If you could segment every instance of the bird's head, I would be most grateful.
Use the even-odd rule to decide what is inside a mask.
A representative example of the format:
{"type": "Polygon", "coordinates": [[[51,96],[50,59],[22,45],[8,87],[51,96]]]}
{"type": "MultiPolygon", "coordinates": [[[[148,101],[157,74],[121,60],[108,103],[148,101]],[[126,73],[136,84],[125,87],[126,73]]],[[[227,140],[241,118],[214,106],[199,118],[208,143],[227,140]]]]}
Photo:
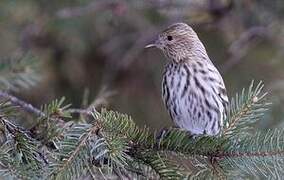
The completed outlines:
{"type": "Polygon", "coordinates": [[[162,50],[165,55],[170,59],[176,62],[179,62],[189,58],[190,57],[194,57],[199,54],[198,53],[198,52],[202,52],[204,51],[206,53],[205,49],[203,45],[194,31],[190,26],[184,23],[176,23],[170,26],[159,34],[157,39],[152,43],[144,47],[148,48],[151,47],[156,47],[162,50]]]}

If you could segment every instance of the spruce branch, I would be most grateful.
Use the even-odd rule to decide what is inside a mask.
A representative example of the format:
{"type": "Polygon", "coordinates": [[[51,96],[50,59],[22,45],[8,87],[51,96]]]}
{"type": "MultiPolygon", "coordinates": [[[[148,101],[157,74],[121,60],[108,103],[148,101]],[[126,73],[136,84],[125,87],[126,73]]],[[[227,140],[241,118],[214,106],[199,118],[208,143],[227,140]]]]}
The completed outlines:
{"type": "Polygon", "coordinates": [[[10,143],[8,141],[6,142],[0,146],[0,177],[17,178],[21,178],[20,176],[15,169],[17,167],[14,167],[15,164],[10,152],[12,151],[11,147],[10,147],[6,145],[10,143]]]}
{"type": "Polygon", "coordinates": [[[237,92],[236,97],[231,100],[229,113],[225,122],[225,126],[222,135],[227,137],[230,138],[233,136],[240,135],[244,132],[248,133],[250,128],[252,128],[252,124],[256,122],[264,113],[267,110],[270,103],[267,103],[264,99],[267,93],[263,93],[262,91],[264,86],[262,82],[259,82],[256,86],[255,88],[254,83],[254,81],[252,81],[248,89],[249,90],[244,89],[242,90],[240,96],[237,92]]]}
{"type": "MultiPolygon", "coordinates": [[[[136,125],[132,119],[127,115],[112,111],[108,111],[104,109],[99,112],[94,109],[93,111],[77,109],[70,110],[68,105],[64,105],[64,99],[56,100],[46,105],[40,111],[45,115],[39,117],[43,125],[40,131],[47,136],[49,141],[52,137],[47,134],[54,132],[52,126],[56,130],[60,129],[53,120],[71,117],[71,113],[85,113],[93,118],[92,124],[73,122],[69,124],[65,123],[59,135],[55,135],[53,140],[57,149],[49,150],[48,163],[48,178],[65,179],[78,178],[90,173],[94,177],[99,174],[107,178],[111,177],[128,178],[134,177],[141,178],[149,177],[166,179],[197,178],[215,178],[222,179],[226,177],[266,177],[280,178],[284,168],[283,159],[284,153],[283,138],[284,130],[273,130],[266,132],[251,133],[251,127],[261,116],[267,108],[268,103],[263,100],[265,95],[261,91],[264,86],[260,83],[256,87],[252,85],[233,100],[231,106],[232,108],[223,132],[218,137],[200,136],[191,137],[187,132],[180,129],[170,129],[158,140],[156,134],[149,131],[147,127],[141,128],[136,125]]],[[[28,139],[30,132],[16,126],[5,120],[6,116],[1,116],[2,120],[1,132],[8,132],[12,134],[19,131],[21,135],[25,134],[28,136],[21,136],[17,140],[22,142],[24,152],[30,150],[38,152],[38,145],[30,145],[28,140],[38,142],[33,139],[28,139]],[[25,142],[20,138],[26,138],[25,142]]],[[[23,169],[18,169],[12,162],[8,163],[0,158],[0,168],[4,169],[8,174],[12,172],[9,168],[15,168],[15,174],[22,174],[23,169]]],[[[9,115],[5,109],[9,110],[9,105],[16,105],[11,101],[4,101],[0,106],[0,113],[9,115]]],[[[27,153],[28,159],[32,154],[36,154],[35,158],[40,158],[38,171],[45,171],[40,153],[27,153]]],[[[9,159],[6,153],[0,150],[0,154],[9,159]]]]}
{"type": "Polygon", "coordinates": [[[6,92],[0,90],[0,98],[4,99],[4,101],[0,103],[0,112],[8,108],[4,108],[4,105],[8,103],[12,104],[7,107],[16,107],[21,108],[21,109],[38,117],[38,121],[37,122],[30,130],[32,134],[32,136],[43,141],[43,145],[44,144],[51,139],[58,134],[60,128],[64,127],[65,122],[62,118],[71,118],[70,112],[68,112],[68,108],[70,107],[70,104],[64,105],[65,101],[64,97],[58,100],[56,99],[49,104],[43,105],[42,109],[41,110],[26,102],[14,96],[9,94],[6,92]]]}
{"type": "Polygon", "coordinates": [[[200,136],[194,137],[184,130],[173,128],[174,129],[169,129],[163,137],[159,140],[158,141],[158,146],[156,146],[157,150],[160,151],[168,151],[177,152],[188,155],[193,156],[209,156],[214,152],[219,151],[222,146],[227,142],[226,138],[220,137],[200,136]]]}
{"type": "Polygon", "coordinates": [[[178,168],[179,166],[179,170],[190,179],[210,179],[214,177],[216,177],[219,179],[224,179],[225,175],[225,174],[218,164],[213,158],[209,158],[205,156],[191,156],[179,153],[172,152],[169,152],[165,153],[167,158],[171,160],[171,162],[175,163],[178,168]]]}
{"type": "Polygon", "coordinates": [[[65,119],[69,119],[73,117],[70,114],[67,110],[71,105],[69,104],[65,105],[65,99],[63,96],[62,98],[53,100],[53,101],[48,104],[43,105],[40,112],[45,115],[37,118],[36,122],[30,130],[31,134],[32,133],[33,137],[40,141],[41,141],[42,144],[52,147],[54,146],[54,142],[53,142],[56,138],[60,138],[60,136],[64,130],[64,126],[66,125],[65,119]]]}
{"type": "Polygon", "coordinates": [[[67,111],[71,105],[71,104],[64,105],[66,100],[65,97],[61,97],[63,98],[53,100],[51,103],[45,105],[41,108],[45,115],[49,118],[70,118],[72,117],[68,111],[67,111]]]}
{"type": "Polygon", "coordinates": [[[100,137],[96,139],[95,139],[90,143],[92,160],[96,167],[99,167],[109,175],[113,173],[117,175],[119,177],[126,176],[125,174],[126,170],[129,175],[129,171],[133,171],[134,168],[132,166],[133,159],[128,155],[129,149],[128,143],[126,138],[120,137],[115,136],[117,135],[105,134],[104,134],[101,129],[98,135],[100,137]]]}
{"type": "Polygon", "coordinates": [[[14,96],[9,94],[6,92],[0,90],[0,97],[5,100],[10,102],[12,104],[16,106],[18,106],[22,108],[24,110],[35,115],[40,117],[43,116],[47,116],[44,113],[32,105],[14,96]]]}
{"type": "Polygon", "coordinates": [[[131,143],[143,145],[149,147],[153,147],[154,145],[155,140],[154,136],[150,132],[148,128],[146,127],[142,128],[142,129],[137,126],[134,122],[130,116],[116,112],[112,111],[108,111],[104,109],[102,109],[102,110],[99,114],[97,111],[93,110],[93,115],[94,119],[100,120],[104,129],[112,133],[120,134],[124,136],[129,139],[131,143]]]}
{"type": "Polygon", "coordinates": [[[78,124],[69,130],[65,135],[64,139],[56,144],[59,148],[54,162],[50,167],[50,175],[58,179],[68,179],[76,177],[80,177],[84,172],[84,167],[89,157],[87,142],[89,138],[94,135],[98,128],[97,124],[91,126],[87,124],[78,124]]]}
{"type": "Polygon", "coordinates": [[[8,176],[23,179],[37,178],[43,174],[36,174],[39,172],[44,172],[44,166],[48,163],[46,158],[39,150],[38,146],[38,142],[31,138],[26,130],[12,123],[4,117],[0,117],[0,123],[4,128],[4,133],[6,140],[1,146],[0,150],[0,154],[3,154],[2,158],[0,158],[0,163],[2,166],[0,168],[3,173],[3,176],[8,176]]]}
{"type": "Polygon", "coordinates": [[[69,110],[70,104],[64,105],[65,99],[65,97],[59,98],[61,99],[56,99],[49,104],[45,105],[41,108],[41,110],[26,102],[4,91],[0,91],[0,97],[4,100],[9,102],[16,107],[20,107],[23,110],[29,113],[33,114],[39,118],[47,118],[62,123],[65,121],[61,118],[71,118],[70,112],[71,113],[76,113],[76,111],[84,111],[84,113],[86,113],[90,114],[88,110],[80,110],[74,109],[69,110]]]}
{"type": "Polygon", "coordinates": [[[272,177],[276,179],[281,179],[284,169],[284,148],[283,144],[284,140],[284,131],[279,129],[275,129],[264,132],[258,132],[243,139],[239,142],[235,141],[236,142],[231,143],[227,150],[223,152],[219,152],[218,156],[220,161],[219,162],[221,167],[226,170],[228,175],[235,171],[239,173],[236,174],[244,174],[248,176],[252,176],[256,177],[265,178],[272,177]]]}
{"type": "Polygon", "coordinates": [[[25,163],[31,164],[36,168],[40,168],[42,161],[47,162],[38,150],[37,145],[37,141],[30,137],[29,132],[24,129],[20,127],[15,125],[2,116],[0,119],[1,124],[4,125],[6,136],[12,139],[14,146],[15,153],[19,155],[20,161],[24,162],[25,163]]]}
{"type": "MultiPolygon", "coordinates": [[[[211,157],[213,152],[216,152],[220,146],[225,142],[220,139],[222,138],[206,137],[197,137],[194,139],[186,132],[181,130],[175,129],[169,130],[166,136],[159,140],[159,144],[157,147],[155,142],[156,138],[154,134],[150,133],[147,129],[141,129],[136,126],[129,116],[125,115],[115,112],[103,110],[101,113],[95,112],[93,118],[98,119],[102,122],[102,126],[109,132],[118,133],[130,139],[129,144],[131,148],[130,150],[130,154],[133,158],[137,158],[141,160],[146,164],[156,171],[157,174],[164,178],[169,177],[167,178],[189,177],[188,172],[182,171],[183,167],[178,167],[178,163],[173,165],[171,160],[164,156],[166,152],[172,152],[179,153],[192,157],[194,160],[196,155],[197,156],[205,158],[206,156],[211,157]]],[[[214,170],[213,168],[209,167],[207,168],[210,169],[214,170]]]]}
{"type": "Polygon", "coordinates": [[[173,163],[168,159],[161,154],[153,152],[145,152],[140,154],[139,154],[138,158],[142,160],[145,164],[150,166],[159,176],[160,178],[165,179],[185,179],[186,177],[179,169],[177,165],[173,163]]]}
{"type": "Polygon", "coordinates": [[[79,124],[75,125],[64,135],[64,139],[57,143],[58,151],[57,155],[53,164],[50,166],[51,170],[51,176],[61,179],[64,179],[74,177],[80,177],[87,170],[89,171],[88,165],[87,165],[90,160],[94,163],[94,165],[99,167],[99,170],[105,172],[105,171],[109,174],[114,173],[118,176],[122,176],[127,166],[130,166],[126,169],[131,169],[130,162],[132,161],[129,155],[127,154],[128,150],[128,146],[127,139],[104,131],[101,121],[97,120],[91,127],[89,124],[79,124]]]}
{"type": "Polygon", "coordinates": [[[30,169],[27,165],[23,166],[22,164],[18,164],[11,155],[10,150],[6,150],[4,146],[1,146],[0,155],[0,175],[1,179],[24,179],[39,179],[39,178],[38,174],[34,173],[35,171],[32,172],[28,170],[30,169]]]}

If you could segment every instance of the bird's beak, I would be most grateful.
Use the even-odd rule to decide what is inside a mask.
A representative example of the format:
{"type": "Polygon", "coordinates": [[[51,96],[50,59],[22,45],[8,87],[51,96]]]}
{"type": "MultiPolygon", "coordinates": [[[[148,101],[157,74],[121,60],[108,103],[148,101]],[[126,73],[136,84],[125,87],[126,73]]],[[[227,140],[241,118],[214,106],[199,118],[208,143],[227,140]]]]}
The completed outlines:
{"type": "Polygon", "coordinates": [[[149,44],[144,47],[145,48],[157,47],[156,46],[156,44],[152,43],[154,44],[149,44]]]}
{"type": "Polygon", "coordinates": [[[157,41],[156,40],[152,40],[154,41],[150,42],[151,43],[147,45],[143,48],[146,48],[157,47],[157,41]]]}

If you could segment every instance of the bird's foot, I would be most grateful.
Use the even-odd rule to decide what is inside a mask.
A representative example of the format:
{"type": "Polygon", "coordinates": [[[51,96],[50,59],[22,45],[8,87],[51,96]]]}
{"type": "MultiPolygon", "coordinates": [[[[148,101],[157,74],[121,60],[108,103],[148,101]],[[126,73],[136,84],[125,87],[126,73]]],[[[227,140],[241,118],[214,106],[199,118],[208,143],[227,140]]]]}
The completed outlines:
{"type": "Polygon", "coordinates": [[[163,139],[167,138],[169,135],[170,130],[176,129],[181,130],[183,130],[175,126],[172,127],[168,128],[163,128],[159,131],[156,133],[156,138],[155,136],[156,141],[154,145],[155,148],[159,148],[163,139]]]}
{"type": "Polygon", "coordinates": [[[156,133],[156,138],[155,136],[156,142],[155,140],[154,148],[158,149],[160,146],[163,139],[168,135],[169,129],[167,128],[162,128],[161,130],[156,133]]]}
{"type": "Polygon", "coordinates": [[[161,130],[156,133],[156,138],[155,136],[156,141],[154,145],[154,148],[158,148],[161,147],[161,144],[163,140],[167,138],[170,134],[170,130],[177,130],[187,132],[185,133],[189,136],[187,136],[189,140],[197,140],[195,139],[201,136],[201,135],[196,134],[192,134],[192,133],[184,129],[181,129],[177,127],[172,127],[168,128],[162,128],[161,130]]]}

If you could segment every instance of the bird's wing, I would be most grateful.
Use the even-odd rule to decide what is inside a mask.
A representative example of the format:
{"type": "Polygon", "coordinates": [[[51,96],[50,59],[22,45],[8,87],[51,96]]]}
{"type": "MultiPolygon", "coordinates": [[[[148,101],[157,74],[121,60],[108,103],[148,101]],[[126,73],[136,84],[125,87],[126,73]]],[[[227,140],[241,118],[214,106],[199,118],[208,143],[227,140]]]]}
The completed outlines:
{"type": "Polygon", "coordinates": [[[226,115],[228,115],[229,107],[229,102],[226,89],[224,83],[221,84],[223,85],[219,87],[219,91],[218,95],[221,101],[224,108],[225,114],[226,115]]]}
{"type": "Polygon", "coordinates": [[[224,120],[228,114],[229,110],[229,100],[227,94],[226,88],[222,77],[218,70],[216,68],[213,64],[212,62],[210,67],[209,65],[209,70],[210,68],[212,73],[213,72],[212,76],[217,82],[214,82],[215,85],[213,86],[215,90],[215,91],[218,95],[218,97],[224,108],[224,120]],[[215,84],[217,83],[217,85],[215,84]]]}

